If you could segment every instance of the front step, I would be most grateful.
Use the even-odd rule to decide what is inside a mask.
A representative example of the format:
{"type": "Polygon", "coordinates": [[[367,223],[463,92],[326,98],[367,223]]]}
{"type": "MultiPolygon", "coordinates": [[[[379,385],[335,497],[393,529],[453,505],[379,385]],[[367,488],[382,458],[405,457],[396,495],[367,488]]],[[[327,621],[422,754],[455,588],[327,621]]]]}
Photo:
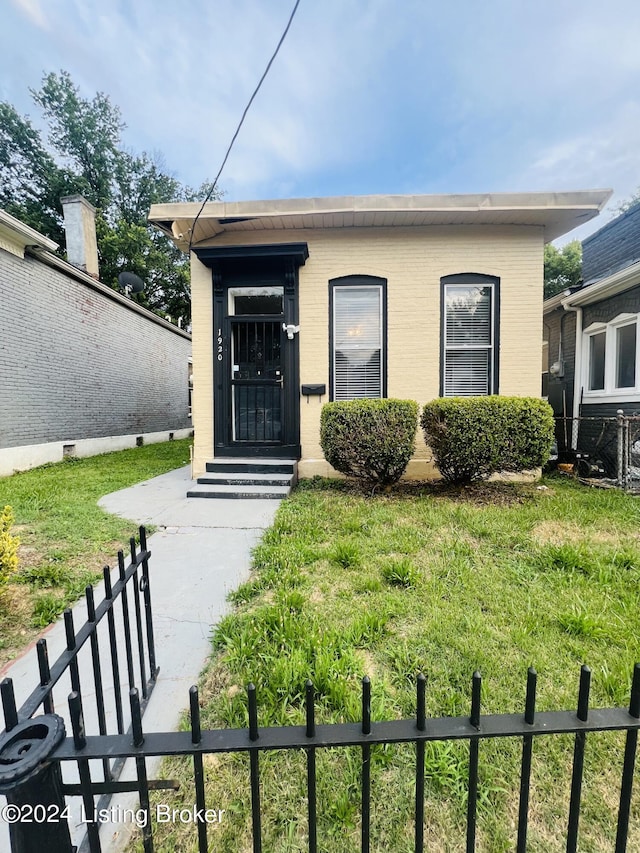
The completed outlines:
{"type": "Polygon", "coordinates": [[[292,475],[297,469],[297,463],[295,460],[267,459],[258,460],[250,459],[228,459],[226,458],[206,463],[206,471],[210,473],[215,472],[245,473],[258,474],[258,473],[275,474],[285,474],[292,475]]]}
{"type": "Polygon", "coordinates": [[[215,460],[206,464],[207,475],[198,478],[196,485],[187,492],[187,497],[230,499],[273,499],[280,500],[288,495],[297,478],[297,462],[293,460],[284,460],[228,459],[215,460]]]}

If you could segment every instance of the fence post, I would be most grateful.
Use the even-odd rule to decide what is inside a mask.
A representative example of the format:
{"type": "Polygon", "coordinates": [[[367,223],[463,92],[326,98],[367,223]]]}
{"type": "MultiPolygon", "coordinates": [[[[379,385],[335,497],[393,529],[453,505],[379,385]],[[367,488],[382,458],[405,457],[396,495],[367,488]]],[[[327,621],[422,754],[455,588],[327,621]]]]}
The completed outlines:
{"type": "Polygon", "coordinates": [[[617,413],[617,482],[618,486],[623,487],[625,483],[624,448],[624,413],[622,409],[618,409],[616,415],[617,413]]]}
{"type": "Polygon", "coordinates": [[[4,793],[8,801],[3,815],[9,825],[11,849],[12,853],[29,853],[36,850],[45,850],[49,853],[72,853],[75,849],[71,841],[59,762],[51,761],[51,756],[65,736],[64,720],[56,714],[47,714],[19,723],[0,737],[0,793],[4,793]]]}

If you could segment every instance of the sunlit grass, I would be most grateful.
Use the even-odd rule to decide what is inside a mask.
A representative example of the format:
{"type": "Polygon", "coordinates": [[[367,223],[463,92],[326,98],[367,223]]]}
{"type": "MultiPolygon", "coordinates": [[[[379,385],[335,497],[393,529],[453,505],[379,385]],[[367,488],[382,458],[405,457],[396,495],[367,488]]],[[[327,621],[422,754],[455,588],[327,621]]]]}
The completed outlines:
{"type": "MultiPolygon", "coordinates": [[[[538,669],[538,710],[572,709],[576,706],[580,665],[587,662],[593,670],[591,706],[627,705],[633,664],[640,659],[640,503],[634,497],[613,491],[588,490],[569,480],[549,478],[541,491],[534,486],[481,486],[457,490],[411,487],[390,495],[362,496],[343,483],[303,482],[279,510],[274,524],[254,552],[254,574],[232,597],[236,607],[214,630],[214,653],[201,685],[203,726],[246,726],[246,684],[258,685],[259,725],[304,724],[304,684],[311,677],[317,691],[317,722],[360,721],[362,675],[371,677],[373,720],[414,716],[416,674],[426,673],[428,716],[469,716],[471,674],[478,668],[483,676],[482,713],[523,712],[527,667],[538,669]]],[[[412,851],[415,749],[410,745],[374,749],[372,757],[372,850],[412,851]]],[[[428,850],[464,851],[468,744],[455,742],[429,744],[426,751],[426,837],[428,850]]],[[[484,740],[480,749],[479,850],[491,853],[515,849],[521,743],[484,740]]],[[[353,749],[318,751],[319,849],[333,853],[360,849],[360,752],[353,749]]],[[[306,781],[303,755],[262,753],[261,757],[263,850],[306,850],[306,781]]],[[[535,740],[529,850],[564,850],[573,739],[566,736],[535,740]]],[[[596,851],[613,848],[623,740],[621,734],[588,736],[580,849],[596,851]]],[[[213,850],[227,852],[251,849],[249,778],[246,756],[211,756],[207,800],[229,810],[225,823],[209,831],[213,850]]],[[[196,849],[193,827],[160,827],[158,850],[196,849]]],[[[191,762],[167,766],[167,775],[181,777],[187,801],[193,784],[191,762]]],[[[640,849],[640,818],[636,799],[628,849],[640,849]]]]}
{"type": "Polygon", "coordinates": [[[0,505],[11,504],[15,517],[14,533],[20,538],[19,569],[0,597],[0,665],[6,661],[31,639],[35,632],[56,619],[65,608],[83,594],[85,585],[102,577],[102,565],[113,562],[118,548],[126,549],[129,538],[137,533],[137,524],[106,513],[96,504],[102,496],[182,466],[188,463],[190,439],[139,447],[84,459],[74,458],[0,479],[0,505]]]}

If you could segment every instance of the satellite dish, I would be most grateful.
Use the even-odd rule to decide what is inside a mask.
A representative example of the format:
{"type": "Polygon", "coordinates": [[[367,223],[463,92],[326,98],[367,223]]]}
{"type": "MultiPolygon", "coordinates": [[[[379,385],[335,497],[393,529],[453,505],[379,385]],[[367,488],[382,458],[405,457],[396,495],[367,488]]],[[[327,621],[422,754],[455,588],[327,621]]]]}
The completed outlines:
{"type": "Polygon", "coordinates": [[[118,282],[123,291],[128,295],[140,293],[144,290],[144,282],[134,273],[125,271],[120,273],[118,276],[118,282]]]}

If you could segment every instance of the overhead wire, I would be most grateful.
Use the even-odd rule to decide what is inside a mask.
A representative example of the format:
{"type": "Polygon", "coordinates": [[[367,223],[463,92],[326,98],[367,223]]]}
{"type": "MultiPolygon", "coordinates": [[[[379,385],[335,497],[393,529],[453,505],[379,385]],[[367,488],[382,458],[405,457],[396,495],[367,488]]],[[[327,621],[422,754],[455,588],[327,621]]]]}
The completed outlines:
{"type": "Polygon", "coordinates": [[[270,70],[273,63],[287,35],[292,23],[301,0],[296,0],[293,8],[285,28],[271,57],[242,114],[241,118],[229,145],[221,165],[201,206],[192,224],[190,231],[188,254],[190,254],[197,222],[212,194],[222,173],[238,135],[250,108],[270,70]]]}

